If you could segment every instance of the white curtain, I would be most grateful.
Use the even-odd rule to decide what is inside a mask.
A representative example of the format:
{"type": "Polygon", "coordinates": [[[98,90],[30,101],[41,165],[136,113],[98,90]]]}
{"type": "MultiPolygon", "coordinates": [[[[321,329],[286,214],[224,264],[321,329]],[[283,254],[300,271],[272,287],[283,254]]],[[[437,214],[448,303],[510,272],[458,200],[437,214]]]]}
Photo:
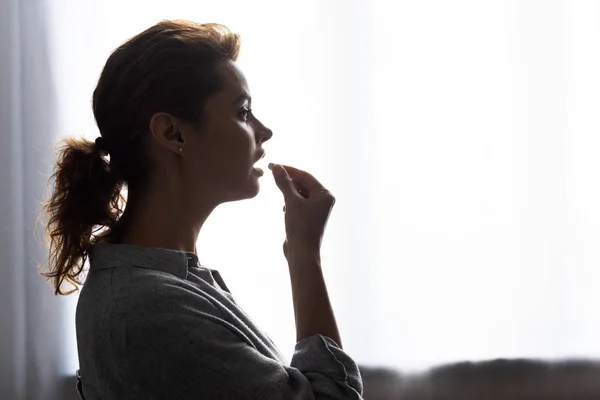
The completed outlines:
{"type": "MultiPolygon", "coordinates": [[[[36,296],[46,296],[50,289],[27,289],[41,284],[33,268],[21,268],[34,246],[26,229],[47,171],[40,161],[53,134],[97,136],[89,100],[102,66],[113,48],[130,36],[165,17],[224,23],[243,36],[240,64],[248,76],[256,114],[275,131],[275,138],[266,145],[268,161],[289,163],[311,171],[333,190],[338,198],[324,244],[324,266],[347,350],[362,364],[418,369],[446,362],[504,357],[566,358],[600,356],[600,296],[597,289],[600,279],[600,157],[596,156],[600,147],[600,4],[594,0],[480,1],[423,1],[343,0],[190,2],[185,0],[80,2],[73,0],[47,2],[43,13],[39,2],[3,2],[1,29],[11,28],[13,41],[1,34],[3,61],[9,53],[12,69],[2,69],[1,205],[2,229],[3,262],[11,280],[0,295],[13,302],[2,302],[2,326],[14,321],[2,334],[2,354],[31,354],[23,332],[61,317],[30,311],[36,296]],[[36,59],[29,67],[46,72],[38,57],[48,63],[54,85],[23,71],[23,51],[36,59]],[[36,38],[42,16],[48,20],[46,41],[36,38]],[[29,18],[8,16],[4,9],[27,11],[29,18]],[[25,52],[47,42],[49,58],[37,51],[25,52]]],[[[289,356],[294,344],[293,314],[287,273],[281,250],[283,228],[281,196],[266,175],[261,193],[255,200],[221,206],[205,227],[198,243],[201,262],[220,271],[242,305],[289,356]],[[269,275],[270,285],[259,284],[269,275]]],[[[39,337],[53,331],[63,339],[53,350],[64,375],[77,368],[73,318],[76,296],[66,301],[52,298],[44,305],[54,314],[66,303],[63,325],[34,330],[39,337]]],[[[16,356],[13,382],[24,382],[19,373],[29,368],[50,369],[43,358],[33,361],[16,356]]]]}
{"type": "Polygon", "coordinates": [[[52,156],[52,144],[57,138],[56,119],[58,112],[55,87],[50,66],[50,54],[46,34],[50,25],[45,2],[34,0],[23,2],[16,0],[1,0],[0,6],[0,264],[2,275],[0,282],[0,398],[13,400],[30,399],[68,399],[68,393],[74,394],[74,383],[63,374],[71,344],[65,341],[65,320],[73,317],[67,314],[67,300],[55,298],[51,288],[38,273],[38,267],[46,256],[41,240],[37,239],[39,206],[44,197],[52,156]]]}

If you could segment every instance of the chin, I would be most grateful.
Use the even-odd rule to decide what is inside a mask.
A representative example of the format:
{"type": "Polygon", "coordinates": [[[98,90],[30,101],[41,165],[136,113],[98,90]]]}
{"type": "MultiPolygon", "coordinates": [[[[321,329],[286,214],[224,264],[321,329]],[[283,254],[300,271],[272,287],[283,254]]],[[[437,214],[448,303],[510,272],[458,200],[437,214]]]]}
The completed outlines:
{"type": "Polygon", "coordinates": [[[234,195],[224,202],[231,202],[243,200],[251,199],[255,197],[259,194],[260,190],[260,185],[259,181],[257,177],[252,177],[247,181],[240,187],[238,185],[238,190],[236,190],[234,195]]]}
{"type": "Polygon", "coordinates": [[[248,191],[248,197],[245,198],[253,198],[255,197],[259,194],[260,190],[260,184],[259,179],[255,177],[251,177],[251,179],[248,186],[249,186],[248,191]]]}

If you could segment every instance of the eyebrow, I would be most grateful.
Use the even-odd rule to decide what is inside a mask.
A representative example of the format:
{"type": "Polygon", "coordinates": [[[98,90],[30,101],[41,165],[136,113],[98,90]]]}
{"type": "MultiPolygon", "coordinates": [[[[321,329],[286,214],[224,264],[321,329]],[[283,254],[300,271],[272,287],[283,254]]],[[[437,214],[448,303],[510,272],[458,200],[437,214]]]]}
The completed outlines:
{"type": "Polygon", "coordinates": [[[244,91],[242,94],[235,99],[234,104],[237,104],[243,101],[244,100],[248,100],[250,103],[252,99],[251,97],[248,93],[244,91]]]}

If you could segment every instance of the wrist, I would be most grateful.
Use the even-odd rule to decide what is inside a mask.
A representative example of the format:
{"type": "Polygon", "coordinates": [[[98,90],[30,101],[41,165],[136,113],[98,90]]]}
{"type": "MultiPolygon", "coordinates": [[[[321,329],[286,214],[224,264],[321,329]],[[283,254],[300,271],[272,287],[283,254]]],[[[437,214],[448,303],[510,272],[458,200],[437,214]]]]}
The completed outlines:
{"type": "Polygon", "coordinates": [[[321,254],[319,246],[311,245],[305,243],[293,242],[288,242],[286,252],[286,258],[291,267],[295,265],[300,264],[304,265],[308,263],[320,265],[321,261],[321,254]]]}

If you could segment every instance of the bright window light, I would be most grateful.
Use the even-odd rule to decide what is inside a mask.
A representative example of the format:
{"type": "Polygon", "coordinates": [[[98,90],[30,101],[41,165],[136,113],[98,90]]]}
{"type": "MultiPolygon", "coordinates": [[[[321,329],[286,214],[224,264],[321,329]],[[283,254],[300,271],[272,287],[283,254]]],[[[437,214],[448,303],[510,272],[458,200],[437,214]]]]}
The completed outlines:
{"type": "MultiPolygon", "coordinates": [[[[274,131],[274,138],[265,145],[268,161],[288,163],[313,172],[338,198],[324,241],[324,268],[346,349],[361,364],[417,369],[454,361],[521,357],[552,358],[600,356],[600,294],[600,206],[600,135],[600,6],[595,1],[382,1],[241,1],[195,2],[179,0],[82,2],[67,0],[51,4],[54,21],[52,43],[62,133],[97,137],[90,104],[93,87],[110,52],[124,40],[162,19],[178,18],[223,23],[243,37],[239,63],[249,81],[255,113],[274,131]]],[[[281,195],[268,174],[262,178],[262,190],[257,199],[220,206],[207,222],[197,243],[201,263],[220,271],[240,304],[290,358],[296,338],[289,280],[281,248],[284,233],[281,195]]],[[[73,313],[67,323],[73,350],[64,369],[77,369],[73,313]]]]}

